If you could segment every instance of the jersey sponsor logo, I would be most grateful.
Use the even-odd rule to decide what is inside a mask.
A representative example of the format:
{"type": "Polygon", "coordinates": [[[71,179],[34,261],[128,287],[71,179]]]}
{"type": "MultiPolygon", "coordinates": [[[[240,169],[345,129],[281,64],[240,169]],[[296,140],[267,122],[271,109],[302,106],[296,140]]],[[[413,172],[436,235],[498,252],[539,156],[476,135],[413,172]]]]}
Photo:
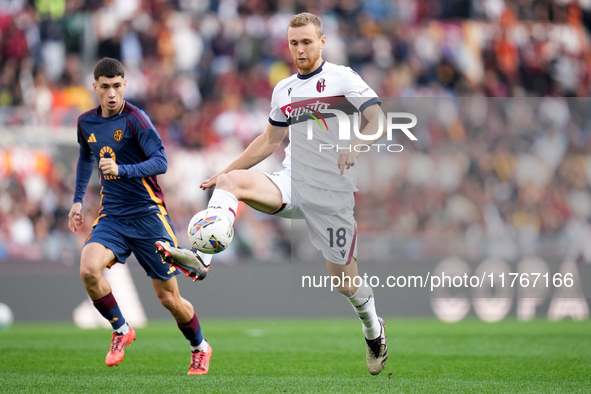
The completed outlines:
{"type": "Polygon", "coordinates": [[[315,98],[297,101],[289,103],[281,108],[289,123],[295,123],[313,118],[309,114],[314,114],[318,119],[321,111],[323,113],[330,108],[340,108],[347,113],[355,113],[355,107],[349,102],[345,96],[332,96],[330,97],[324,97],[320,100],[315,98]]]}
{"type": "Polygon", "coordinates": [[[323,78],[321,78],[317,81],[316,88],[319,93],[322,93],[324,90],[326,86],[325,79],[323,78]]]}
{"type": "Polygon", "coordinates": [[[97,141],[95,136],[94,133],[90,133],[92,134],[90,135],[87,142],[90,143],[96,143],[97,141]]]}
{"type": "Polygon", "coordinates": [[[328,127],[326,121],[323,116],[319,112],[315,111],[312,110],[308,115],[317,122],[321,130],[325,130],[324,129],[320,121],[321,119],[324,124],[324,125],[326,128],[327,131],[328,129],[328,127]]]}
{"type": "MultiPolygon", "coordinates": [[[[114,161],[116,161],[116,156],[113,150],[113,149],[108,146],[104,146],[100,151],[99,154],[100,158],[110,158],[114,161]]],[[[120,177],[116,175],[104,175],[103,173],[103,179],[105,180],[109,180],[120,179],[120,177]]]]}
{"type": "Polygon", "coordinates": [[[116,157],[114,152],[113,149],[108,146],[104,146],[100,151],[99,154],[100,158],[110,158],[114,161],[116,161],[116,157]]]}
{"type": "Polygon", "coordinates": [[[121,129],[117,129],[114,133],[113,137],[115,141],[120,142],[123,138],[123,131],[121,129]]]}

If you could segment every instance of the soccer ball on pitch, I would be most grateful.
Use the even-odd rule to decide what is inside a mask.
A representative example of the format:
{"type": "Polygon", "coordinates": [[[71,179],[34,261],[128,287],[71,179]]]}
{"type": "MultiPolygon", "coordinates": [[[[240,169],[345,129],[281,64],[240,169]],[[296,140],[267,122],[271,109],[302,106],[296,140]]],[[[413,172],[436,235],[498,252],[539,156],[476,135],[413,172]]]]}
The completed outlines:
{"type": "Polygon", "coordinates": [[[8,329],[12,324],[14,320],[14,317],[12,312],[10,308],[6,304],[2,303],[0,303],[0,329],[8,329]]]}
{"type": "Polygon", "coordinates": [[[233,227],[228,217],[218,210],[212,209],[206,209],[195,214],[188,224],[188,234],[192,247],[202,252],[209,254],[215,254],[223,251],[229,246],[233,238],[233,227]]]}

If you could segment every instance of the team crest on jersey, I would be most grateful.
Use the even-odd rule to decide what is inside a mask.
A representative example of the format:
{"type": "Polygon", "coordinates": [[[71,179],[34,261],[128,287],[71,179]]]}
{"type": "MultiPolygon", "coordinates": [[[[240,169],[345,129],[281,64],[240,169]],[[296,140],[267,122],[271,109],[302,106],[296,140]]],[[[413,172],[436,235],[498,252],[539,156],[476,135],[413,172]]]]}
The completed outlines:
{"type": "Polygon", "coordinates": [[[123,131],[121,129],[117,129],[114,133],[113,137],[115,141],[120,142],[123,138],[123,131]]]}
{"type": "Polygon", "coordinates": [[[326,86],[325,80],[324,78],[320,78],[317,83],[316,86],[318,92],[321,93],[323,92],[326,86]]]}

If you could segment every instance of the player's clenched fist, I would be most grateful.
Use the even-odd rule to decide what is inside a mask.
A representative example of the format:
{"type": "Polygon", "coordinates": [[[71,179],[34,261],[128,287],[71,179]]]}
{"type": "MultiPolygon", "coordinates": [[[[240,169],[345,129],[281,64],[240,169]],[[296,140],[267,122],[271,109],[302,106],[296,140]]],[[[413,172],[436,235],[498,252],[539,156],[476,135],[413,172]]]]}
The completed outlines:
{"type": "Polygon", "coordinates": [[[80,203],[74,203],[69,213],[69,228],[72,232],[76,233],[77,232],[77,228],[82,225],[84,221],[84,217],[82,213],[81,212],[82,204],[80,203]]]}
{"type": "Polygon", "coordinates": [[[118,174],[118,166],[114,160],[110,158],[101,158],[99,164],[99,169],[106,175],[112,175],[117,176],[118,174]]]}

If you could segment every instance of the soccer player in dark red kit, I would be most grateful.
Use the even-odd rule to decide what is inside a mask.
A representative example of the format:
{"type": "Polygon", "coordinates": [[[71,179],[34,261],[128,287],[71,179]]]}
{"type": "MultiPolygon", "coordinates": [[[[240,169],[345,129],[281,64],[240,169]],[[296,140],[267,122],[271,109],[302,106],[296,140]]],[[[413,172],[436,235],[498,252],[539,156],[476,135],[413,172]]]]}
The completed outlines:
{"type": "Polygon", "coordinates": [[[126,84],[124,67],[117,59],[105,58],[97,63],[94,69],[94,90],[98,96],[99,106],[81,115],[78,120],[77,136],[80,147],[76,176],[76,185],[72,208],[69,213],[69,228],[75,234],[83,223],[82,201],[96,161],[98,165],[101,188],[101,209],[81,252],[80,275],[87,292],[96,308],[113,326],[111,346],[106,358],[106,366],[116,366],[123,360],[125,349],[136,338],[136,334],[126,321],[111,290],[111,286],[103,275],[103,269],[117,262],[125,263],[126,258],[133,253],[152,281],[153,288],[162,305],[170,311],[184,336],[189,340],[192,352],[189,375],[208,373],[212,349],[203,337],[199,321],[191,303],[181,297],[175,275],[180,272],[174,267],[162,262],[154,247],[155,241],[161,241],[177,247],[177,239],[166,208],[162,191],[157,182],[157,175],[167,171],[167,160],[160,136],[145,113],[124,100],[126,84]]]}

